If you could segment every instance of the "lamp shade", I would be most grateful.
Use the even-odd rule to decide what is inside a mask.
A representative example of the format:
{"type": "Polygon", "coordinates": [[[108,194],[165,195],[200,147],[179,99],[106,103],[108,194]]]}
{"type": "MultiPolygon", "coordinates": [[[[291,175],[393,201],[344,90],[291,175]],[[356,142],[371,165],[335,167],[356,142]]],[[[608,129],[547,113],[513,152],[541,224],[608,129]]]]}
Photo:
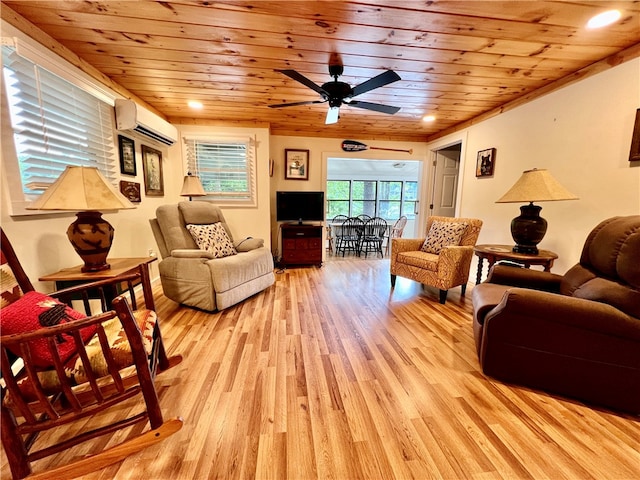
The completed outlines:
{"type": "Polygon", "coordinates": [[[31,204],[27,209],[32,210],[54,210],[93,211],[131,209],[136,207],[131,202],[112,186],[96,167],[68,166],[53,184],[42,194],[40,198],[31,204]]]}
{"type": "Polygon", "coordinates": [[[523,172],[522,176],[518,180],[496,203],[512,203],[569,200],[578,199],[578,197],[572,194],[561,185],[557,181],[546,169],[531,169],[523,172]]]}
{"type": "Polygon", "coordinates": [[[109,269],[110,265],[106,261],[114,237],[114,229],[107,221],[103,219],[99,210],[115,210],[136,208],[131,202],[113,187],[101,173],[94,167],[67,166],[65,170],[55,182],[43,193],[41,197],[27,208],[31,210],[58,210],[77,211],[77,218],[68,228],[67,235],[72,245],[78,254],[84,261],[83,272],[91,272],[109,269]]]}
{"type": "Polygon", "coordinates": [[[547,229],[547,221],[540,216],[541,207],[533,204],[533,202],[548,201],[573,200],[578,198],[559,184],[546,169],[532,169],[524,172],[518,180],[496,203],[514,203],[531,202],[520,207],[521,214],[513,219],[511,223],[511,233],[516,245],[512,248],[515,253],[535,255],[538,253],[537,244],[543,239],[547,229]]]}
{"type": "Polygon", "coordinates": [[[190,197],[199,196],[206,196],[206,192],[205,192],[198,176],[189,174],[184,177],[182,189],[180,196],[190,197]]]}

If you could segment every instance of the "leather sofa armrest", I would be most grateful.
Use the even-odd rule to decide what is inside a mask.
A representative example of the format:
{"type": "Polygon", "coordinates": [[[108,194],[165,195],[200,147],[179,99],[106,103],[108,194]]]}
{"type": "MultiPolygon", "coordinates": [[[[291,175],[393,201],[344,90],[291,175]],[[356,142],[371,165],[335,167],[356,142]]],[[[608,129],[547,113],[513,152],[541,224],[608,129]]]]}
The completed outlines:
{"type": "Polygon", "coordinates": [[[484,323],[486,314],[496,307],[502,300],[507,289],[505,286],[496,284],[486,283],[475,286],[472,292],[472,300],[474,316],[474,320],[482,326],[484,323]]]}
{"type": "Polygon", "coordinates": [[[584,330],[589,330],[640,342],[640,321],[607,304],[590,300],[572,297],[530,289],[516,288],[509,288],[498,305],[487,314],[484,320],[485,326],[495,318],[501,317],[505,321],[509,322],[523,320],[523,317],[541,319],[548,323],[561,324],[568,327],[584,330]]]}
{"type": "Polygon", "coordinates": [[[545,291],[555,293],[559,293],[562,276],[550,272],[546,272],[524,268],[520,268],[502,265],[494,265],[490,270],[487,278],[484,282],[545,291]]]}
{"type": "Polygon", "coordinates": [[[198,249],[176,249],[171,251],[171,256],[175,258],[198,258],[211,259],[215,258],[213,254],[207,251],[198,249]]]}

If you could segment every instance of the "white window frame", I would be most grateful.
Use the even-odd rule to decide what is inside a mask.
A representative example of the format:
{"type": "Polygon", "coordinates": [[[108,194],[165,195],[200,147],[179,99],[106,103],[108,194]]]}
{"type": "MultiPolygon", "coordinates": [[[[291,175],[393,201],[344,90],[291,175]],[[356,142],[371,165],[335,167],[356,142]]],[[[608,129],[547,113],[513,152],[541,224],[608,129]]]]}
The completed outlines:
{"type": "MultiPolygon", "coordinates": [[[[332,202],[348,202],[348,211],[347,216],[354,215],[353,202],[375,202],[375,215],[380,217],[380,204],[383,202],[397,202],[400,206],[400,216],[405,215],[411,220],[415,219],[415,213],[404,213],[403,211],[408,204],[413,204],[415,209],[415,205],[419,200],[407,200],[405,197],[405,185],[408,183],[418,183],[417,180],[401,179],[357,179],[333,178],[326,181],[327,186],[331,182],[345,182],[349,183],[349,194],[347,199],[329,199],[327,187],[327,215],[332,202]],[[353,199],[353,182],[372,182],[376,184],[376,193],[375,200],[353,199]],[[402,183],[400,200],[381,199],[381,183],[393,183],[402,183]]],[[[397,217],[385,219],[389,221],[393,220],[397,217]]]]}
{"type": "MultiPolygon", "coordinates": [[[[3,20],[2,27],[3,35],[1,44],[15,47],[19,55],[52,73],[110,106],[114,105],[116,94],[69,62],[23,34],[3,20]]],[[[39,215],[54,213],[26,209],[39,195],[25,195],[23,188],[18,157],[16,150],[10,118],[8,101],[3,77],[1,90],[3,108],[2,113],[2,151],[3,189],[9,201],[9,212],[10,216],[39,215]]],[[[106,176],[115,184],[117,180],[118,171],[115,140],[115,122],[112,114],[110,127],[113,134],[113,146],[110,157],[104,167],[110,171],[106,176]]]]}
{"type": "Polygon", "coordinates": [[[199,176],[207,195],[201,199],[214,201],[217,205],[231,207],[257,207],[257,138],[250,136],[213,136],[195,134],[184,136],[182,143],[187,172],[199,176]],[[247,190],[246,195],[241,198],[233,198],[238,196],[228,192],[217,192],[207,191],[208,182],[206,177],[212,174],[206,171],[199,163],[192,149],[188,146],[188,142],[196,142],[214,145],[245,145],[246,149],[246,164],[244,173],[247,178],[247,190]]]}

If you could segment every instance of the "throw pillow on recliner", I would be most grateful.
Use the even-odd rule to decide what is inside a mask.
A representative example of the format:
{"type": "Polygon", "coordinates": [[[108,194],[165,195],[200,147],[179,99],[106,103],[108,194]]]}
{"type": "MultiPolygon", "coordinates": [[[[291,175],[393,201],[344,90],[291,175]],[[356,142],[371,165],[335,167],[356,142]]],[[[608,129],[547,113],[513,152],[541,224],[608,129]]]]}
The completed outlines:
{"type": "Polygon", "coordinates": [[[438,255],[445,246],[455,246],[459,245],[461,239],[467,227],[467,223],[433,221],[426,238],[420,250],[424,252],[438,255]]]}
{"type": "Polygon", "coordinates": [[[221,222],[217,222],[209,225],[199,225],[187,224],[186,227],[189,232],[200,249],[210,252],[216,259],[238,254],[221,222]]]}

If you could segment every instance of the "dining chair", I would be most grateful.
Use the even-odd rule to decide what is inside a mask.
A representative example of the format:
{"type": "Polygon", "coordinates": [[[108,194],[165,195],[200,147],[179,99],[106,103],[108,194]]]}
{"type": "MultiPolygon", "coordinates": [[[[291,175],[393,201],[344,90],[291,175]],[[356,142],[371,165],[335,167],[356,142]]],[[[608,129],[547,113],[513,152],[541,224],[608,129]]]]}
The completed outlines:
{"type": "Polygon", "coordinates": [[[369,252],[379,253],[381,257],[383,257],[382,244],[384,240],[388,226],[386,220],[380,217],[373,217],[364,224],[362,235],[360,242],[358,255],[364,252],[366,259],[369,252]]]}
{"type": "Polygon", "coordinates": [[[390,250],[391,240],[394,238],[401,238],[405,227],[407,222],[407,217],[403,215],[397,219],[393,225],[389,230],[385,251],[385,255],[388,256],[390,250]]]}
{"type": "Polygon", "coordinates": [[[343,258],[347,251],[353,252],[356,255],[359,251],[364,223],[360,218],[354,217],[350,217],[344,222],[340,228],[340,232],[338,236],[337,247],[336,253],[342,252],[343,258]]]}
{"type": "Polygon", "coordinates": [[[335,251],[338,252],[338,244],[340,240],[340,232],[342,224],[349,218],[347,215],[341,214],[334,216],[327,226],[327,234],[330,252],[334,253],[334,238],[335,240],[335,251]]]}

